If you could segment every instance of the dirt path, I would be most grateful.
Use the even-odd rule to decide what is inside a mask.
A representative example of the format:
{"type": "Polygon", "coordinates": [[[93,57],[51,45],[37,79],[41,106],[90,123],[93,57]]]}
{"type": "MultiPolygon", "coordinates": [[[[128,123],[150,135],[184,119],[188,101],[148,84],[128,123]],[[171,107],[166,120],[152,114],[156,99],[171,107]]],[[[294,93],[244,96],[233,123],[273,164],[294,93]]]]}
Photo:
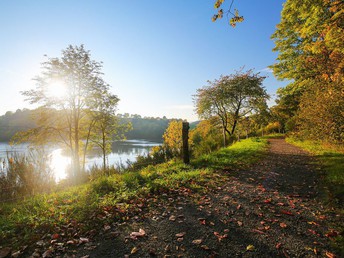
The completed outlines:
{"type": "Polygon", "coordinates": [[[94,241],[81,246],[77,256],[98,257],[149,257],[155,256],[160,257],[315,257],[319,255],[323,257],[329,257],[334,252],[330,246],[331,237],[338,233],[330,228],[331,220],[340,220],[335,214],[325,213],[324,209],[317,199],[316,167],[312,164],[314,160],[305,152],[287,143],[282,139],[271,139],[269,155],[263,160],[246,171],[222,171],[221,184],[204,195],[195,195],[187,189],[146,199],[147,208],[142,207],[142,212],[136,215],[125,224],[119,225],[115,223],[104,229],[100,236],[96,237],[94,241]],[[144,230],[144,236],[130,237],[131,232],[138,232],[140,228],[144,230]]]}

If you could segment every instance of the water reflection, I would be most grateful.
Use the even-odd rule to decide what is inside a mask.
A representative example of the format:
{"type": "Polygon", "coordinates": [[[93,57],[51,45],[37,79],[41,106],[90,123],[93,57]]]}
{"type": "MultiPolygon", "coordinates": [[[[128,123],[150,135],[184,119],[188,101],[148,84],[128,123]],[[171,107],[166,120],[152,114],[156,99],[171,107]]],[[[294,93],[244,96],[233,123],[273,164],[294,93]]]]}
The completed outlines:
{"type": "Polygon", "coordinates": [[[70,166],[71,162],[70,158],[68,156],[64,156],[63,154],[63,150],[61,149],[56,149],[52,151],[50,155],[50,165],[52,170],[53,170],[55,177],[55,179],[57,182],[67,177],[67,168],[70,166]]]}
{"type": "MultiPolygon", "coordinates": [[[[122,165],[126,166],[127,161],[134,162],[139,155],[144,155],[148,154],[152,147],[162,145],[159,143],[146,141],[144,140],[129,140],[125,141],[117,141],[113,143],[112,147],[112,151],[107,157],[108,164],[117,166],[122,165]]],[[[50,162],[50,166],[55,176],[56,181],[59,181],[67,177],[67,170],[71,163],[70,157],[66,156],[62,148],[52,148],[48,151],[48,155],[50,162]]],[[[30,152],[28,144],[24,144],[12,146],[6,143],[0,143],[0,160],[10,157],[17,154],[22,154],[29,155],[30,152]]],[[[86,169],[88,169],[95,165],[101,168],[102,164],[102,154],[100,149],[96,149],[90,153],[86,157],[86,169]]]]}
{"type": "MultiPolygon", "coordinates": [[[[144,155],[148,154],[152,147],[162,145],[159,143],[151,142],[143,140],[128,140],[126,141],[117,141],[112,144],[112,152],[107,156],[108,164],[117,166],[122,165],[126,166],[127,161],[134,162],[139,155],[144,155]]],[[[92,167],[93,165],[102,166],[102,161],[101,152],[98,148],[98,150],[93,150],[87,157],[86,164],[86,168],[92,167]]]]}

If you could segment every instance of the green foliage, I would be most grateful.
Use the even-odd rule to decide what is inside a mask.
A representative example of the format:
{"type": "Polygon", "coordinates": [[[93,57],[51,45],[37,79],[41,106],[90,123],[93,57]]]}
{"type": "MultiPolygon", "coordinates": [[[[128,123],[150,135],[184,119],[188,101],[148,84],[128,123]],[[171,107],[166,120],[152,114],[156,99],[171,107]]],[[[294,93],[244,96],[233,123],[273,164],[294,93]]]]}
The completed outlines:
{"type": "Polygon", "coordinates": [[[171,120],[165,117],[161,118],[147,117],[142,118],[140,115],[136,115],[122,114],[119,117],[123,123],[128,122],[132,124],[132,130],[128,131],[125,135],[127,139],[144,139],[158,142],[162,142],[162,136],[167,128],[169,123],[171,120]]]}
{"type": "Polygon", "coordinates": [[[171,152],[173,157],[181,157],[182,149],[182,121],[180,120],[172,120],[169,124],[163,136],[163,147],[171,152]]]}
{"type": "Polygon", "coordinates": [[[122,182],[121,177],[118,175],[113,175],[110,177],[101,177],[93,182],[92,181],[91,187],[93,191],[97,194],[101,196],[103,196],[106,194],[119,192],[121,188],[125,187],[124,186],[124,182],[122,182]]]}
{"type": "Polygon", "coordinates": [[[233,136],[240,120],[245,117],[255,113],[259,113],[267,109],[266,101],[270,98],[262,84],[265,77],[259,75],[259,73],[255,73],[251,70],[244,72],[240,71],[230,75],[224,76],[222,75],[218,80],[208,81],[208,86],[198,89],[194,99],[196,111],[200,118],[207,119],[217,119],[222,128],[223,134],[223,143],[225,147],[227,144],[227,136],[233,136]]]}
{"type": "Polygon", "coordinates": [[[344,85],[334,82],[330,85],[326,84],[314,84],[309,86],[309,90],[305,91],[301,98],[300,109],[297,119],[297,123],[299,131],[299,135],[303,138],[306,138],[316,140],[320,138],[324,141],[339,144],[344,142],[344,85]]]}
{"type": "Polygon", "coordinates": [[[276,41],[274,50],[279,52],[277,63],[272,66],[275,75],[280,79],[287,79],[293,82],[284,89],[279,91],[279,99],[274,110],[275,118],[287,129],[300,132],[300,136],[312,139],[320,138],[334,143],[343,141],[343,96],[344,82],[343,70],[344,64],[344,36],[343,19],[344,2],[340,0],[317,0],[313,1],[287,0],[283,8],[281,21],[272,37],[276,41]]]}
{"type": "Polygon", "coordinates": [[[0,116],[0,142],[9,142],[12,137],[17,133],[21,131],[31,129],[35,127],[36,127],[36,125],[33,119],[33,113],[31,110],[27,109],[19,109],[15,112],[7,111],[4,115],[0,116]]]}
{"type": "Polygon", "coordinates": [[[197,124],[196,128],[190,131],[190,148],[193,156],[198,157],[204,154],[208,154],[220,148],[222,144],[221,133],[220,128],[217,127],[216,124],[214,126],[214,121],[208,120],[204,120],[197,124]]]}

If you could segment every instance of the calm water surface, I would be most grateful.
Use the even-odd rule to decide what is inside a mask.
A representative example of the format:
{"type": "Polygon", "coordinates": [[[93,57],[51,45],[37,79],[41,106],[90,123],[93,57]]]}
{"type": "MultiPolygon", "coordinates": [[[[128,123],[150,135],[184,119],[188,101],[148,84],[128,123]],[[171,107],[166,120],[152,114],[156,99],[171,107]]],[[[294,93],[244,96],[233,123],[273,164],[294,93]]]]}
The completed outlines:
{"type": "MultiPolygon", "coordinates": [[[[114,142],[112,146],[112,151],[107,157],[109,165],[126,165],[127,161],[134,162],[139,155],[144,155],[148,154],[152,147],[161,145],[160,143],[152,142],[144,140],[128,140],[124,141],[114,142]]],[[[66,170],[70,163],[70,157],[64,155],[62,148],[53,148],[49,150],[50,161],[50,165],[55,175],[56,180],[58,181],[66,177],[66,170]]],[[[28,153],[28,145],[26,144],[11,146],[6,143],[0,143],[0,159],[6,158],[9,154],[9,157],[15,153],[22,154],[28,153]]],[[[94,150],[91,154],[87,155],[86,160],[86,167],[89,168],[93,166],[93,165],[102,166],[102,157],[100,151],[94,150]]]]}

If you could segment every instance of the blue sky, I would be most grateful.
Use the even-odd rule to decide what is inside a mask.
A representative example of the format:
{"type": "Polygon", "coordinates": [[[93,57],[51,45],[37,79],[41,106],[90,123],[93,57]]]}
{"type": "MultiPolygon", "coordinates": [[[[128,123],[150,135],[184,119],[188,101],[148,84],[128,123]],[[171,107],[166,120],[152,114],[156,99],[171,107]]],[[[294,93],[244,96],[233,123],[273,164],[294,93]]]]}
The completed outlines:
{"type": "Polygon", "coordinates": [[[267,67],[275,62],[277,54],[272,52],[274,45],[270,38],[280,20],[283,0],[235,0],[234,5],[246,19],[235,28],[229,27],[225,18],[214,23],[210,20],[214,13],[213,0],[174,0],[170,1],[152,0],[33,0],[0,0],[0,25],[2,37],[0,44],[0,78],[1,96],[0,116],[9,110],[14,111],[19,108],[35,108],[26,102],[20,92],[34,87],[33,77],[40,73],[40,63],[46,60],[43,56],[59,57],[62,49],[66,48],[69,44],[76,45],[84,44],[94,60],[103,62],[104,79],[111,85],[112,92],[120,97],[119,112],[124,113],[139,114],[143,116],[166,116],[170,118],[182,118],[191,121],[197,120],[193,106],[192,95],[209,80],[214,80],[222,74],[230,74],[244,66],[268,76],[264,84],[270,94],[274,94],[277,88],[284,86],[285,82],[277,81],[267,67]]]}

